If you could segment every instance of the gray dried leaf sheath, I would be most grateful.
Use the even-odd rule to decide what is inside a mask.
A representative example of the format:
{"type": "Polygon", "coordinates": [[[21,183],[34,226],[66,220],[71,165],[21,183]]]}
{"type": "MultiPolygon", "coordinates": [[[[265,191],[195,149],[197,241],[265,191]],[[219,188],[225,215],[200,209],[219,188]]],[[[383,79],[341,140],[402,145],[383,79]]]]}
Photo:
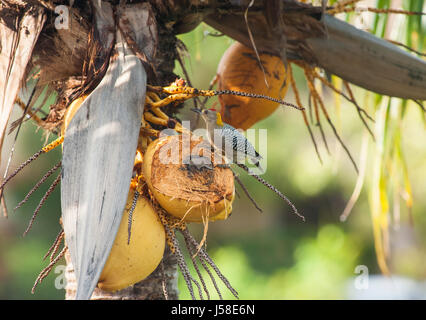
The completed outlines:
{"type": "Polygon", "coordinates": [[[45,15],[40,7],[36,7],[23,13],[22,16],[18,15],[8,15],[5,7],[0,12],[1,16],[0,23],[0,152],[2,149],[2,145],[10,115],[13,108],[14,102],[21,87],[27,70],[27,65],[30,61],[34,46],[45,22],[45,15]]]}
{"type": "Polygon", "coordinates": [[[122,216],[128,194],[145,98],[146,86],[146,74],[142,64],[129,48],[118,30],[116,34],[116,45],[106,74],[94,91],[89,95],[71,121],[66,132],[63,147],[61,194],[62,218],[66,240],[70,253],[77,281],[77,290],[76,299],[89,299],[97,283],[114,241],[122,216]]]}
{"type": "Polygon", "coordinates": [[[327,30],[328,36],[324,38],[311,38],[307,40],[308,45],[312,48],[319,65],[329,72],[334,74],[350,82],[380,94],[408,99],[426,100],[426,62],[394,45],[367,32],[358,29],[336,18],[325,15],[324,20],[327,30]]]}

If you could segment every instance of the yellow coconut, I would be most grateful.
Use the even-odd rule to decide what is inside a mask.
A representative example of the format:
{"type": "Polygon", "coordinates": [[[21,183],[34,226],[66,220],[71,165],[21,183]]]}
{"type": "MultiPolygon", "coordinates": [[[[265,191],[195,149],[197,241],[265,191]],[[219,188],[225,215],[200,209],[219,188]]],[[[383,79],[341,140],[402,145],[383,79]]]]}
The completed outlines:
{"type": "Polygon", "coordinates": [[[215,216],[211,217],[210,218],[209,220],[213,222],[215,221],[224,220],[228,218],[231,215],[232,211],[232,199],[229,203],[225,204],[225,208],[220,213],[215,216]]]}
{"type": "Polygon", "coordinates": [[[87,96],[85,95],[76,99],[68,106],[66,111],[64,115],[63,122],[61,129],[61,135],[63,136],[65,132],[65,131],[69,124],[71,120],[87,96]]]}
{"type": "MultiPolygon", "coordinates": [[[[283,99],[287,91],[289,83],[283,62],[279,57],[268,54],[260,54],[260,60],[266,73],[264,73],[260,66],[255,53],[252,49],[245,46],[239,42],[235,42],[227,50],[222,57],[219,64],[217,73],[218,77],[218,90],[233,90],[266,95],[274,98],[283,99]],[[268,87],[265,82],[265,75],[268,85],[268,87]]],[[[261,99],[229,95],[222,95],[218,97],[221,104],[221,113],[223,121],[237,128],[246,130],[259,121],[267,117],[275,111],[279,105],[278,103],[261,99]]]]}
{"type": "MultiPolygon", "coordinates": [[[[182,164],[182,159],[187,160],[191,152],[192,154],[208,156],[214,163],[214,155],[209,153],[198,145],[202,140],[189,139],[188,135],[177,135],[160,138],[152,142],[144,155],[143,168],[143,176],[158,203],[170,214],[187,222],[203,222],[207,217],[211,220],[226,219],[232,211],[232,202],[234,198],[235,190],[233,173],[230,169],[215,165],[212,169],[196,166],[192,164],[182,164]],[[189,148],[182,147],[187,144],[189,148]]],[[[219,156],[221,162],[223,158],[219,156]]]]}
{"type": "Polygon", "coordinates": [[[149,201],[141,195],[138,199],[132,218],[130,243],[128,245],[128,213],[133,201],[134,192],[130,190],[125,210],[112,248],[110,254],[99,279],[98,285],[102,290],[113,291],[120,290],[144,279],[154,271],[159,264],[163,256],[165,247],[165,230],[149,201]]]}

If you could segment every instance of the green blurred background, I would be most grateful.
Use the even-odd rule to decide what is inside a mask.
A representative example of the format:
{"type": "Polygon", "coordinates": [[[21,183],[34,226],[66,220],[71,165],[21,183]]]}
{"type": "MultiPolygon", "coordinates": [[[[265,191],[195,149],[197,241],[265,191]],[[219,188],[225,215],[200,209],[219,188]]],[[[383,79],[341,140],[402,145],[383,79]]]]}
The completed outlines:
{"type": "MultiPolygon", "coordinates": [[[[306,219],[305,224],[273,193],[242,172],[240,177],[265,213],[259,214],[241,190],[233,205],[233,213],[229,220],[211,223],[208,230],[207,249],[215,262],[237,291],[241,299],[335,299],[358,298],[354,289],[357,265],[367,266],[370,275],[380,274],[376,260],[368,195],[368,180],[372,171],[371,155],[375,146],[370,136],[366,181],[360,197],[347,221],[340,222],[339,217],[352,193],[357,177],[352,165],[325,122],[324,127],[331,152],[329,156],[321,141],[318,129],[313,127],[324,163],[320,164],[300,113],[289,108],[279,108],[273,115],[257,124],[254,128],[268,128],[267,172],[263,177],[289,197],[306,219]]],[[[65,290],[55,289],[55,268],[32,295],[31,288],[38,274],[48,263],[41,259],[59,232],[60,202],[59,187],[51,196],[40,212],[32,229],[26,237],[22,237],[33,211],[54,177],[50,177],[47,183],[31,197],[27,204],[13,213],[13,208],[43,175],[60,160],[60,148],[41,157],[18,175],[8,186],[5,193],[10,215],[8,219],[0,218],[0,299],[64,299],[65,290]]],[[[426,277],[426,196],[426,173],[425,122],[419,107],[414,104],[408,104],[403,123],[402,145],[413,189],[414,203],[412,210],[413,226],[409,221],[407,209],[401,204],[401,220],[398,226],[390,225],[390,267],[393,275],[409,281],[415,288],[424,285],[426,277]]],[[[229,38],[211,36],[215,31],[202,24],[192,32],[179,37],[189,49],[186,64],[192,84],[199,88],[207,88],[216,71],[218,63],[223,53],[232,42],[229,38]]],[[[342,137],[358,164],[362,140],[365,130],[353,106],[342,100],[340,116],[336,117],[334,96],[326,89],[323,96],[342,137]]],[[[11,171],[42,147],[46,138],[32,123],[28,122],[22,127],[11,166],[11,171]]],[[[295,68],[295,76],[304,104],[307,104],[306,86],[302,71],[295,68]]],[[[358,293],[377,298],[387,295],[371,281],[368,289],[358,293]]],[[[7,137],[2,159],[7,159],[14,133],[7,137]]],[[[190,228],[197,239],[201,239],[203,226],[193,224],[190,228]]],[[[190,297],[181,276],[179,282],[182,300],[190,297]]],[[[394,282],[394,293],[401,298],[406,297],[394,282]]],[[[293,94],[290,89],[285,100],[294,103],[293,94]]],[[[232,295],[224,288],[223,296],[232,300],[232,295]]],[[[356,97],[363,97],[363,90],[355,89],[356,97]]],[[[211,98],[209,105],[217,103],[216,98],[211,98]]],[[[184,76],[177,64],[176,73],[184,76]]],[[[20,116],[18,112],[13,115],[13,120],[20,116]]],[[[185,108],[193,107],[190,100],[185,108]]]]}

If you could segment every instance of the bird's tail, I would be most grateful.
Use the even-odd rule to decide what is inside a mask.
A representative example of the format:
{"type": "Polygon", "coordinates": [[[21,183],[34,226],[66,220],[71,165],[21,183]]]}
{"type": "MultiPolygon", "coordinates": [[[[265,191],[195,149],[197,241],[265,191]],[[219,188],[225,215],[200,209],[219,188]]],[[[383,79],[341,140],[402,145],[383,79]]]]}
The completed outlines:
{"type": "Polygon", "coordinates": [[[256,175],[260,175],[264,174],[266,170],[262,168],[261,164],[260,166],[260,160],[263,158],[259,157],[253,157],[252,156],[251,161],[255,166],[256,167],[258,172],[255,172],[256,175]]]}

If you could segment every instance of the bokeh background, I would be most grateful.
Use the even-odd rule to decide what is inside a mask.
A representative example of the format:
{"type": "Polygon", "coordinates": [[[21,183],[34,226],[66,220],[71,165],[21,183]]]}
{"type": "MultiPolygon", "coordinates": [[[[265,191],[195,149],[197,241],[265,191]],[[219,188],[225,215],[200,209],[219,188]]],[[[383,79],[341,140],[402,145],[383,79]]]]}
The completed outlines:
{"type": "MultiPolygon", "coordinates": [[[[268,128],[267,172],[263,177],[289,197],[306,219],[304,224],[276,195],[243,172],[239,176],[265,213],[259,214],[241,190],[233,205],[233,213],[229,219],[209,224],[207,248],[214,261],[238,292],[241,299],[299,299],[426,298],[426,136],[424,115],[418,105],[408,103],[402,125],[402,145],[413,192],[413,208],[409,211],[401,201],[399,221],[390,220],[389,265],[392,277],[381,277],[375,253],[368,184],[371,174],[375,142],[368,136],[353,106],[343,101],[338,113],[334,96],[324,88],[323,95],[328,109],[342,137],[358,164],[363,140],[368,141],[367,172],[363,190],[348,219],[341,223],[339,218],[353,191],[357,178],[355,170],[325,122],[324,126],[331,153],[327,154],[317,128],[313,127],[323,160],[321,166],[300,113],[288,108],[280,108],[270,117],[256,124],[255,128],[268,128]],[[356,290],[357,265],[368,268],[369,280],[368,289],[356,290]]],[[[43,187],[38,190],[23,207],[13,213],[13,209],[39,179],[61,159],[59,149],[42,156],[23,171],[8,185],[5,194],[10,217],[0,219],[0,299],[64,299],[65,290],[54,288],[61,275],[53,270],[32,295],[31,288],[38,274],[48,263],[41,259],[59,232],[60,202],[59,187],[48,199],[27,236],[22,236],[35,208],[54,177],[50,177],[43,187]]],[[[197,88],[207,88],[216,71],[220,58],[232,41],[203,24],[192,32],[179,37],[189,50],[185,62],[191,81],[197,88]]],[[[30,122],[26,122],[20,131],[11,166],[10,172],[42,147],[47,137],[30,122]]],[[[302,95],[303,103],[307,103],[306,85],[301,69],[295,68],[295,77],[302,95]]],[[[2,159],[7,159],[13,143],[15,132],[7,137],[2,159]]],[[[184,282],[180,276],[179,285],[182,300],[190,298],[184,282]]],[[[189,228],[199,240],[202,235],[202,225],[193,225],[189,228]]],[[[365,91],[354,87],[357,98],[362,101],[365,91]]],[[[285,100],[295,103],[290,89],[285,100]]],[[[234,298],[224,287],[222,291],[225,298],[234,298]]],[[[212,98],[207,104],[219,106],[216,98],[212,98]]],[[[176,73],[183,76],[182,70],[177,64],[176,73]]],[[[186,110],[193,106],[190,100],[186,105],[186,110]]],[[[12,118],[20,117],[20,112],[16,112],[12,118]]],[[[370,111],[374,116],[374,108],[370,105],[370,111]]],[[[182,120],[189,113],[182,112],[182,120]]],[[[58,265],[65,265],[62,259],[58,265]]]]}

